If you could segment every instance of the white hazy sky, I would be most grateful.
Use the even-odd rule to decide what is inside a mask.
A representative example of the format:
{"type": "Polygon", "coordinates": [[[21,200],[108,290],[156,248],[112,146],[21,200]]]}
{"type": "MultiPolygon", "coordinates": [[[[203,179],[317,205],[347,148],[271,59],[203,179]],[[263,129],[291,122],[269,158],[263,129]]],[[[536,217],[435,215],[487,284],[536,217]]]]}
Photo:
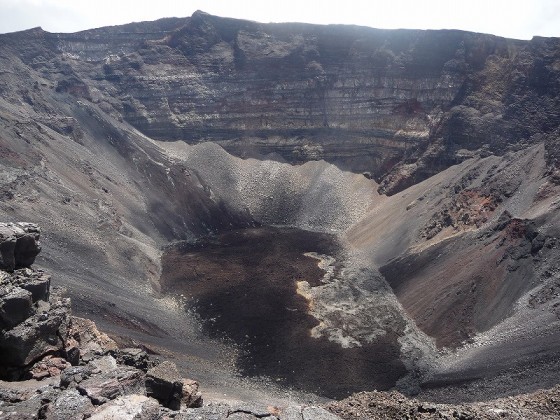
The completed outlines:
{"type": "Polygon", "coordinates": [[[294,22],[355,24],[379,28],[458,29],[488,33],[519,39],[529,39],[534,35],[560,37],[560,0],[359,0],[273,0],[181,0],[0,0],[0,33],[11,32],[39,26],[50,32],[71,32],[103,26],[157,19],[163,17],[186,17],[198,10],[221,16],[249,19],[264,22],[294,22]]]}

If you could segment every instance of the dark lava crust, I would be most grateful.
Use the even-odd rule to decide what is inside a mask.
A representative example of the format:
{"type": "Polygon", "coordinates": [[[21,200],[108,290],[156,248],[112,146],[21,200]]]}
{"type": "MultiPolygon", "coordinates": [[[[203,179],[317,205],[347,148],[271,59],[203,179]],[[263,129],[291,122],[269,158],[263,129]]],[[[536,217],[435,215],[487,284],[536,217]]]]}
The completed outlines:
{"type": "Polygon", "coordinates": [[[310,331],[319,322],[308,313],[309,302],[296,292],[298,281],[306,280],[313,287],[319,286],[324,273],[318,266],[316,259],[304,256],[307,251],[339,257],[340,249],[335,238],[331,235],[290,228],[265,227],[233,231],[199,241],[195,244],[181,243],[167,249],[163,256],[161,284],[163,292],[186,295],[189,299],[188,309],[194,309],[202,317],[204,332],[215,337],[227,337],[242,349],[237,363],[241,374],[252,376],[265,376],[289,386],[332,398],[340,398],[365,389],[390,389],[406,371],[399,357],[400,351],[396,338],[388,335],[369,346],[346,349],[323,338],[311,338],[310,331]]]}

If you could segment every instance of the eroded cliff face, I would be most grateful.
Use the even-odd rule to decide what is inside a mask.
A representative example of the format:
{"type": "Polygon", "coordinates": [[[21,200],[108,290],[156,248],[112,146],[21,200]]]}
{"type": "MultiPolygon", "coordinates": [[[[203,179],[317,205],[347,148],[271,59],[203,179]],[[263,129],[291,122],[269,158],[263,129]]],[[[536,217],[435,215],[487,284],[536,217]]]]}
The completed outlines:
{"type": "MultiPolygon", "coordinates": [[[[503,152],[543,140],[558,130],[560,108],[557,97],[560,92],[560,40],[539,38],[524,42],[459,31],[377,30],[363,27],[296,24],[268,24],[221,18],[198,12],[191,17],[105,28],[73,34],[51,34],[38,30],[4,36],[5,42],[13,45],[24,62],[54,81],[56,91],[67,92],[98,104],[107,113],[122,118],[150,137],[161,140],[182,140],[191,144],[211,139],[238,156],[271,156],[294,163],[323,159],[355,172],[368,172],[379,182],[381,192],[393,194],[473,155],[503,152]]],[[[557,154],[549,141],[550,164],[557,154]]]]}

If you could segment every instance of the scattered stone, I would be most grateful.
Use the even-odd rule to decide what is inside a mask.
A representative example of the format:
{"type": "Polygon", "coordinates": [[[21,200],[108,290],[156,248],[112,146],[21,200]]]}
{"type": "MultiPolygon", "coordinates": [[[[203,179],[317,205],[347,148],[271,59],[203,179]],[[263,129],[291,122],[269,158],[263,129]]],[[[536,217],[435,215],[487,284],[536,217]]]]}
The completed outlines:
{"type": "Polygon", "coordinates": [[[118,362],[124,364],[128,366],[132,366],[145,372],[151,367],[149,363],[149,358],[146,352],[139,348],[124,348],[112,353],[118,362]]]}
{"type": "Polygon", "coordinates": [[[78,346],[74,345],[70,345],[65,348],[65,357],[68,362],[73,366],[77,366],[79,364],[80,358],[80,351],[78,346]]]}
{"type": "Polygon", "coordinates": [[[94,405],[100,405],[121,396],[132,394],[145,394],[145,388],[144,384],[145,378],[144,372],[131,367],[121,365],[114,368],[98,374],[94,374],[79,383],[76,387],[82,395],[87,395],[94,405]]]}
{"type": "Polygon", "coordinates": [[[88,364],[93,374],[100,373],[105,373],[113,370],[117,368],[117,361],[112,356],[108,355],[106,356],[99,357],[89,362],[88,364]]]}
{"type": "Polygon", "coordinates": [[[100,355],[109,351],[115,351],[119,348],[116,343],[104,333],[100,332],[92,320],[76,317],[72,317],[69,336],[79,345],[80,353],[80,357],[90,359],[97,355],[100,355]]]}
{"type": "Polygon", "coordinates": [[[201,407],[203,403],[202,395],[199,391],[199,383],[191,379],[182,379],[182,396],[181,400],[183,404],[187,407],[192,408],[201,407]]]}
{"type": "Polygon", "coordinates": [[[0,419],[30,419],[45,418],[44,414],[49,404],[56,399],[60,392],[55,385],[57,381],[50,378],[42,381],[30,380],[15,382],[6,382],[0,381],[0,419]]]}
{"type": "Polygon", "coordinates": [[[515,419],[547,419],[560,418],[560,404],[555,405],[553,401],[560,401],[560,385],[548,390],[542,390],[529,394],[520,395],[488,401],[458,404],[439,404],[428,402],[423,402],[412,398],[408,398],[397,392],[362,392],[354,395],[344,400],[328,404],[326,408],[343,419],[365,419],[378,420],[391,418],[422,419],[460,419],[464,420],[508,418],[515,419]]]}

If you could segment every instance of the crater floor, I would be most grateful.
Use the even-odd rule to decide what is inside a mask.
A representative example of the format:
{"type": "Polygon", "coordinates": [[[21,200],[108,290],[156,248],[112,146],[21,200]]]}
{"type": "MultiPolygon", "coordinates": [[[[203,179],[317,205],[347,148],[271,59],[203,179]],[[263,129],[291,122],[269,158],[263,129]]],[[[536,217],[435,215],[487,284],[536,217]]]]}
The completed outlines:
{"type": "Polygon", "coordinates": [[[340,398],[364,389],[389,389],[407,372],[399,357],[400,349],[396,336],[388,334],[372,343],[358,347],[344,348],[324,337],[316,338],[311,336],[311,329],[320,322],[308,313],[311,303],[298,292],[298,282],[307,282],[312,288],[320,286],[325,272],[319,268],[317,259],[306,255],[310,252],[337,257],[342,249],[333,235],[292,228],[261,227],[233,231],[199,240],[195,243],[181,242],[167,249],[162,259],[163,267],[161,285],[164,292],[183,295],[186,300],[186,309],[195,311],[202,318],[204,331],[212,337],[223,337],[234,342],[241,350],[236,364],[242,374],[252,376],[266,376],[282,384],[296,389],[315,393],[330,398],[340,398]]]}

